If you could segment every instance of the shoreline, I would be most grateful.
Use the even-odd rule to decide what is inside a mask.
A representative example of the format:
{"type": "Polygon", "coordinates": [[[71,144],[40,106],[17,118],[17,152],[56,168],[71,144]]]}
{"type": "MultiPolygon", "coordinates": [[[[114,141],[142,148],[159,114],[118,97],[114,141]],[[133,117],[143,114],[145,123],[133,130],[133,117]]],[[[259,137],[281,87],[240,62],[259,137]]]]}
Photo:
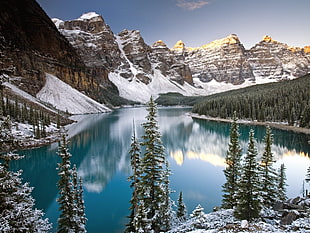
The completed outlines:
{"type": "MultiPolygon", "coordinates": [[[[269,122],[263,122],[244,120],[238,120],[237,123],[240,124],[257,125],[266,126],[270,126],[270,127],[282,130],[295,132],[296,133],[302,133],[308,135],[310,135],[310,129],[297,127],[295,126],[290,126],[283,123],[269,122]]],[[[213,117],[209,117],[205,115],[200,115],[193,113],[188,113],[189,116],[195,119],[200,119],[209,121],[213,121],[230,123],[233,121],[231,119],[217,118],[213,117]]]]}

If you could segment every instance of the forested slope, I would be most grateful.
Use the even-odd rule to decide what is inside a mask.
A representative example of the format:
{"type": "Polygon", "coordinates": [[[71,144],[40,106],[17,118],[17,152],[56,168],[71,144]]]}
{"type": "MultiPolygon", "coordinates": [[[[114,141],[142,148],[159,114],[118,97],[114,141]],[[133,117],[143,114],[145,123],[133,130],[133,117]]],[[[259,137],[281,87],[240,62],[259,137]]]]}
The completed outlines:
{"type": "Polygon", "coordinates": [[[243,119],[263,121],[286,122],[290,125],[296,125],[301,127],[310,128],[310,74],[309,74],[302,77],[292,80],[253,86],[245,88],[212,95],[206,97],[200,102],[194,105],[192,111],[201,115],[206,115],[211,117],[230,118],[232,117],[234,111],[236,111],[238,118],[243,119]]]}

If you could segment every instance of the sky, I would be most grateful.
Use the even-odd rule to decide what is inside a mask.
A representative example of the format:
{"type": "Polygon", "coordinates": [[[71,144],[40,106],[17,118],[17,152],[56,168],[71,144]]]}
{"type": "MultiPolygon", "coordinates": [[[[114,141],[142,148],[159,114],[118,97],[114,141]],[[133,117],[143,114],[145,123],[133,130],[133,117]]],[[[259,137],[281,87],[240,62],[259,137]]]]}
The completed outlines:
{"type": "Polygon", "coordinates": [[[164,41],[170,49],[177,41],[182,40],[187,47],[198,47],[218,39],[224,38],[230,34],[237,34],[242,44],[248,49],[252,47],[261,40],[265,35],[269,35],[275,40],[285,43],[291,46],[297,46],[299,47],[310,46],[310,0],[36,0],[51,18],[58,18],[64,20],[70,20],[78,18],[84,13],[93,12],[100,14],[111,28],[115,35],[124,29],[135,30],[139,30],[146,43],[150,45],[159,40],[164,41]]]}

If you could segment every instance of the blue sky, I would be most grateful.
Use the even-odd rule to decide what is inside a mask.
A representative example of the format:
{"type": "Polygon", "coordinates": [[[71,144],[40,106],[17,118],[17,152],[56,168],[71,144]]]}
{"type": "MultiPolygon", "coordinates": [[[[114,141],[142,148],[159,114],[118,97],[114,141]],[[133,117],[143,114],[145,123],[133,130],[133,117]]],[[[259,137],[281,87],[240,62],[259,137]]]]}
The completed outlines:
{"type": "Polygon", "coordinates": [[[111,27],[112,31],[116,34],[124,29],[139,30],[146,43],[150,45],[159,40],[163,40],[171,48],[178,40],[182,40],[188,47],[197,47],[217,39],[223,38],[230,34],[237,34],[239,38],[246,48],[250,48],[260,41],[264,35],[269,35],[274,39],[292,46],[296,46],[303,47],[310,44],[310,0],[37,0],[38,2],[51,18],[58,18],[64,20],[76,19],[84,13],[93,11],[103,16],[106,23],[111,27]]]}

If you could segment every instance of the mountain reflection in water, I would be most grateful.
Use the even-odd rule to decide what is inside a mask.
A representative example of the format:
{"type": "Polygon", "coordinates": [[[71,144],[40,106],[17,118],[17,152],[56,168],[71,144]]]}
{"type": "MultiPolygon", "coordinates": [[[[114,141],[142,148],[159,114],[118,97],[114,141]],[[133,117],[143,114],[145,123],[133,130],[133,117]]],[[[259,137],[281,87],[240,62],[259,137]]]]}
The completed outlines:
{"type": "MultiPolygon", "coordinates": [[[[131,192],[127,178],[131,174],[129,152],[131,141],[133,119],[135,122],[137,135],[140,139],[143,134],[143,129],[141,125],[145,120],[146,112],[145,108],[122,108],[111,113],[76,116],[72,117],[79,122],[68,126],[69,144],[69,149],[72,156],[71,163],[77,165],[79,176],[82,176],[85,190],[84,196],[88,221],[87,228],[89,232],[123,232],[127,220],[129,203],[131,192]]],[[[158,120],[164,146],[169,159],[172,172],[170,179],[171,188],[176,191],[171,197],[176,201],[180,190],[190,213],[199,203],[205,208],[205,212],[211,211],[214,206],[221,204],[221,187],[225,180],[223,173],[225,158],[228,145],[230,124],[193,119],[186,114],[191,109],[187,108],[159,108],[158,115],[158,120]]],[[[24,169],[23,178],[35,187],[33,193],[37,207],[44,210],[56,228],[59,213],[56,199],[58,192],[56,184],[58,180],[56,168],[59,160],[57,153],[58,143],[53,144],[45,147],[19,152],[25,155],[25,159],[14,162],[15,169],[24,169]]],[[[275,165],[279,167],[282,162],[287,167],[288,197],[299,195],[302,187],[302,181],[310,164],[309,155],[310,149],[307,143],[309,138],[305,135],[273,129],[274,139],[272,150],[277,161],[275,165]]],[[[249,129],[254,128],[259,155],[263,153],[264,145],[262,141],[265,133],[265,128],[261,126],[240,125],[240,142],[244,153],[246,153],[249,129]]]]}

